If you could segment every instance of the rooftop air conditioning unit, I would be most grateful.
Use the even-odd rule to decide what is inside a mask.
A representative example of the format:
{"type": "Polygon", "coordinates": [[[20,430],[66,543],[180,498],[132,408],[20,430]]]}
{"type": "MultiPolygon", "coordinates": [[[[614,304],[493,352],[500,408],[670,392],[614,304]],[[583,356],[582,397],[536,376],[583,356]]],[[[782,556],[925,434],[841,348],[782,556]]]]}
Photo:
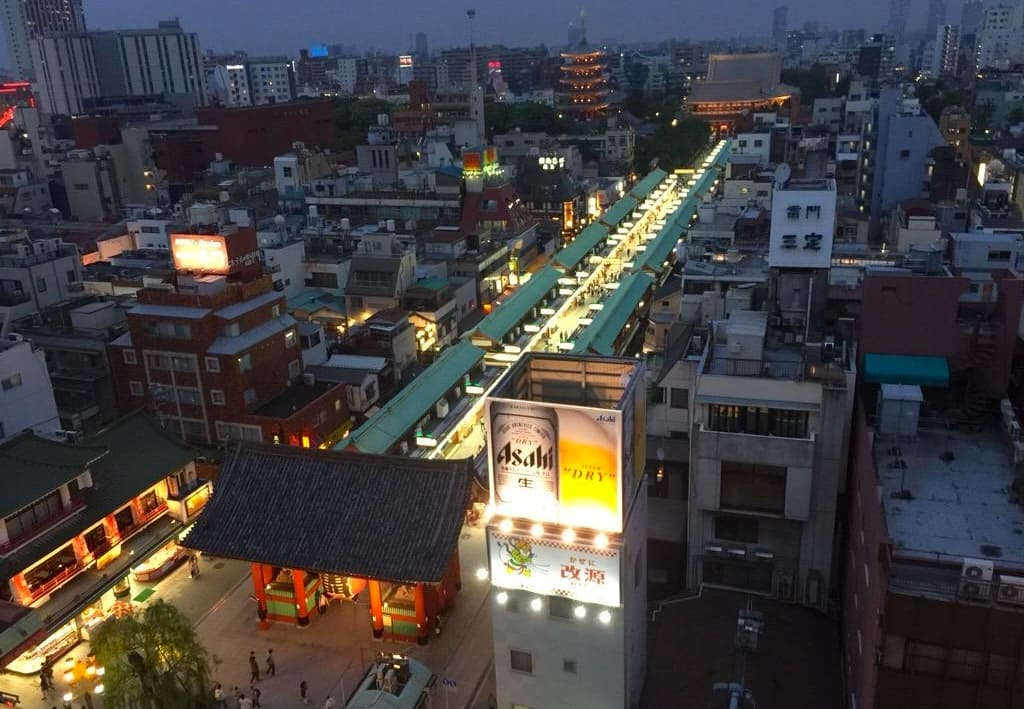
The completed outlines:
{"type": "Polygon", "coordinates": [[[409,441],[401,441],[399,445],[399,450],[401,455],[407,455],[409,452],[409,441]]]}
{"type": "Polygon", "coordinates": [[[449,412],[449,404],[447,399],[443,398],[437,402],[436,407],[436,412],[438,419],[443,419],[447,417],[449,412]]]}
{"type": "Polygon", "coordinates": [[[994,562],[987,560],[964,558],[963,563],[961,576],[965,579],[990,582],[993,578],[994,572],[994,562]]]}
{"type": "Polygon", "coordinates": [[[1024,578],[1004,575],[1000,575],[998,591],[996,595],[997,602],[1013,605],[1024,606],[1024,578]]]}
{"type": "Polygon", "coordinates": [[[315,385],[315,374],[311,373],[303,373],[303,384],[307,386],[311,386],[315,385]]]}
{"type": "Polygon", "coordinates": [[[962,577],[959,584],[959,598],[964,599],[982,601],[989,601],[991,598],[991,581],[976,580],[966,577],[962,577]]]}

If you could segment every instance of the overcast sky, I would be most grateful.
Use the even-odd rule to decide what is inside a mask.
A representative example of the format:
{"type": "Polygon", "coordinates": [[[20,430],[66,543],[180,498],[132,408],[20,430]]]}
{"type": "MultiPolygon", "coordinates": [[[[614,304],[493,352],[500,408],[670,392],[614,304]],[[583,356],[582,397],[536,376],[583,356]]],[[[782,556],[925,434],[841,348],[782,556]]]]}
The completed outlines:
{"type": "MultiPolygon", "coordinates": [[[[580,2],[569,0],[337,0],[177,0],[83,0],[89,29],[108,29],[152,26],[161,18],[176,13],[187,31],[198,31],[203,49],[225,50],[244,49],[252,53],[296,53],[299,48],[315,43],[355,44],[361,49],[406,50],[412,34],[425,31],[432,49],[467,43],[466,8],[476,8],[475,35],[479,44],[503,43],[515,46],[565,43],[567,25],[578,17],[580,2]]],[[[588,34],[593,41],[608,38],[629,42],[678,38],[704,39],[714,37],[770,33],[772,8],[777,4],[788,5],[790,29],[814,19],[835,28],[860,27],[878,31],[885,22],[889,0],[790,0],[783,4],[764,0],[584,0],[588,15],[588,34]]],[[[926,0],[914,0],[911,27],[923,25],[926,0]]],[[[959,19],[959,0],[950,0],[950,22],[959,19]]]]}

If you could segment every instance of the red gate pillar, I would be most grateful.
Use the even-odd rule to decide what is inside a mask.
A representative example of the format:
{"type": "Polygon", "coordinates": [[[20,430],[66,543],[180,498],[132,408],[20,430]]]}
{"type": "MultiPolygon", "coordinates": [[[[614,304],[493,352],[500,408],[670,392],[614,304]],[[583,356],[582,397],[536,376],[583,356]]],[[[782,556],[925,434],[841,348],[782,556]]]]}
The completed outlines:
{"type": "Polygon", "coordinates": [[[264,565],[259,563],[251,563],[251,572],[254,589],[254,594],[257,600],[257,611],[259,619],[259,626],[261,630],[266,630],[270,627],[267,618],[267,603],[266,588],[267,582],[264,565]]]}
{"type": "Polygon", "coordinates": [[[423,583],[417,583],[414,588],[414,606],[416,615],[417,631],[417,642],[421,645],[426,645],[432,625],[427,616],[425,596],[423,583]]]}
{"type": "Polygon", "coordinates": [[[305,587],[305,571],[292,568],[292,573],[294,594],[297,610],[297,622],[299,626],[306,626],[309,624],[308,609],[305,587]]]}
{"type": "Polygon", "coordinates": [[[384,629],[382,596],[379,581],[370,578],[367,585],[369,592],[371,614],[373,633],[374,638],[382,638],[384,629]]]}

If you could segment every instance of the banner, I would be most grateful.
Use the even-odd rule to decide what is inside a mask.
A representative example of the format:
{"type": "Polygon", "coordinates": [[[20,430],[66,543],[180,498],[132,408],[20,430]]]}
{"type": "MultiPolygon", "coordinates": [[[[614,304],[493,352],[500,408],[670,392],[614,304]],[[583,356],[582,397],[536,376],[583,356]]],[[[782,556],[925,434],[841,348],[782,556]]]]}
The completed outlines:
{"type": "Polygon", "coordinates": [[[622,513],[623,414],[619,411],[586,407],[491,398],[486,405],[491,502],[494,513],[612,532],[622,532],[622,513]]]}
{"type": "Polygon", "coordinates": [[[508,589],[525,590],[541,595],[561,596],[586,603],[592,603],[615,607],[620,605],[620,562],[618,549],[597,549],[591,546],[580,546],[498,533],[491,529],[488,533],[490,576],[494,586],[508,589]]]}

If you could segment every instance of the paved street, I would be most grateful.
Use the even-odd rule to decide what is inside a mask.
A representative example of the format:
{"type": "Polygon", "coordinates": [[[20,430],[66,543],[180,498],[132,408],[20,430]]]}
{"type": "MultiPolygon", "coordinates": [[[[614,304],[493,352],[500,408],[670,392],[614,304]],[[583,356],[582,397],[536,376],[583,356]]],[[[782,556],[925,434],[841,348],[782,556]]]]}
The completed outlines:
{"type": "MultiPolygon", "coordinates": [[[[201,639],[211,654],[213,679],[223,684],[230,694],[236,685],[248,694],[249,681],[248,652],[253,649],[262,662],[271,647],[277,660],[277,677],[260,677],[261,705],[266,709],[300,707],[299,683],[306,680],[314,706],[322,706],[329,693],[340,703],[362,678],[365,669],[379,651],[406,651],[440,674],[457,682],[455,691],[437,699],[452,709],[485,709],[488,694],[493,691],[492,646],[488,584],[476,580],[475,571],[484,564],[483,527],[465,527],[460,541],[463,587],[454,610],[443,622],[442,634],[425,647],[373,639],[367,602],[361,595],[359,602],[335,602],[324,617],[314,617],[307,628],[274,623],[264,632],[257,625],[248,564],[204,557],[200,578],[190,579],[185,565],[154,586],[156,592],[141,605],[160,599],[174,604],[196,623],[201,639]]],[[[57,690],[47,701],[41,698],[37,678],[8,674],[0,678],[0,688],[17,693],[26,709],[49,709],[60,704],[60,696],[69,689],[57,671],[57,690]]],[[[85,657],[89,645],[83,642],[65,657],[85,657]]],[[[87,687],[74,687],[75,709],[85,704],[80,695],[87,687]]],[[[148,587],[133,582],[133,596],[148,587]]],[[[93,700],[96,709],[104,706],[99,696],[93,700]]]]}

